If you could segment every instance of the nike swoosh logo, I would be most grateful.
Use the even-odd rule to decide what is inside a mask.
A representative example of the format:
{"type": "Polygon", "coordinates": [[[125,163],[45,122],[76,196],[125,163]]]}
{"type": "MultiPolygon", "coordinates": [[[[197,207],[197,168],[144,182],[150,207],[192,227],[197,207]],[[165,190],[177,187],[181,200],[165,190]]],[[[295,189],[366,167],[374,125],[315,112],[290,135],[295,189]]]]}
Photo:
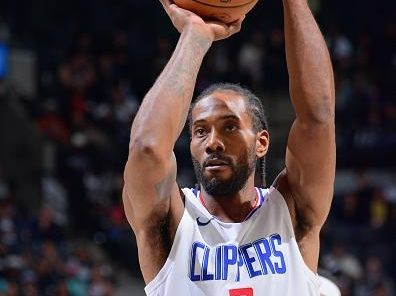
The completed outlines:
{"type": "Polygon", "coordinates": [[[206,222],[201,222],[200,219],[202,217],[198,217],[196,220],[196,221],[199,227],[200,226],[206,226],[215,218],[212,218],[206,222]]]}

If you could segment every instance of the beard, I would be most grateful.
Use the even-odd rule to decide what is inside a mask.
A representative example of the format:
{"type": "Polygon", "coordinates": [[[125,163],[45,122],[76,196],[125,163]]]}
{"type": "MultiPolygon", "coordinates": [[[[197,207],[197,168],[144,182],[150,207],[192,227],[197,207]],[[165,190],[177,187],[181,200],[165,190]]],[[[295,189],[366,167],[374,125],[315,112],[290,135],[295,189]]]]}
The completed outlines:
{"type": "MultiPolygon", "coordinates": [[[[218,179],[214,176],[208,177],[205,176],[204,173],[205,166],[202,166],[196,159],[192,157],[192,160],[196,177],[198,182],[205,190],[209,194],[213,196],[230,196],[234,195],[241,190],[245,186],[248,179],[250,175],[254,172],[256,163],[256,156],[254,152],[254,146],[253,149],[249,149],[248,153],[243,157],[239,157],[237,166],[228,161],[230,167],[232,171],[231,177],[225,180],[218,179]]],[[[204,163],[208,160],[214,158],[221,159],[225,159],[221,155],[215,154],[209,157],[204,163]]]]}

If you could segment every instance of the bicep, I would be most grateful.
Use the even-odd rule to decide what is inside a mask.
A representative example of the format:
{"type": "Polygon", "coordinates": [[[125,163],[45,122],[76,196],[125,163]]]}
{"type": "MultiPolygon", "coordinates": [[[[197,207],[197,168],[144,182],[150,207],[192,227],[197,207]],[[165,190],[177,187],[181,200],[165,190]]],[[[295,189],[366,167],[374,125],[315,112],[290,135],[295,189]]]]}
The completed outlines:
{"type": "Polygon", "coordinates": [[[336,150],[334,121],[311,124],[305,124],[296,119],[291,130],[288,141],[286,155],[286,174],[289,187],[295,202],[296,210],[300,219],[303,219],[306,224],[313,226],[321,226],[327,217],[331,204],[332,199],[335,174],[336,150]]]}

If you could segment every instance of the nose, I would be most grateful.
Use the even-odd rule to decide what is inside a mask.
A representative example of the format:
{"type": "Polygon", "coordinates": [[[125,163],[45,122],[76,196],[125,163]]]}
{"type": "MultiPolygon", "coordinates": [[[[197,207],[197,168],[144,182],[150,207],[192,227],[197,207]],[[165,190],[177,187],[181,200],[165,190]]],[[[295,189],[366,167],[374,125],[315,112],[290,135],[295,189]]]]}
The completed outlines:
{"type": "Polygon", "coordinates": [[[225,150],[225,146],[218,133],[213,129],[212,129],[206,143],[206,153],[210,154],[216,152],[224,152],[225,150]]]}

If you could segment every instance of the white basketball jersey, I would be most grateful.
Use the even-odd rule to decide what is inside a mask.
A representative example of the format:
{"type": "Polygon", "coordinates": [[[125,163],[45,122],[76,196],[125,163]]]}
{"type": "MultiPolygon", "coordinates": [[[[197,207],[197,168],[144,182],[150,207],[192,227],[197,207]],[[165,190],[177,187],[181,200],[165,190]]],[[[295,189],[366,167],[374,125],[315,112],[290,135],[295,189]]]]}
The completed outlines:
{"type": "Polygon", "coordinates": [[[218,220],[210,214],[200,201],[198,191],[187,189],[183,189],[185,196],[185,210],[177,231],[169,256],[165,264],[154,280],[149,283],[145,289],[148,296],[264,296],[308,296],[312,295],[319,296],[320,280],[305,264],[298,248],[288,208],[282,195],[272,186],[270,189],[256,189],[259,197],[257,205],[244,222],[240,223],[225,223],[218,220]]]}

